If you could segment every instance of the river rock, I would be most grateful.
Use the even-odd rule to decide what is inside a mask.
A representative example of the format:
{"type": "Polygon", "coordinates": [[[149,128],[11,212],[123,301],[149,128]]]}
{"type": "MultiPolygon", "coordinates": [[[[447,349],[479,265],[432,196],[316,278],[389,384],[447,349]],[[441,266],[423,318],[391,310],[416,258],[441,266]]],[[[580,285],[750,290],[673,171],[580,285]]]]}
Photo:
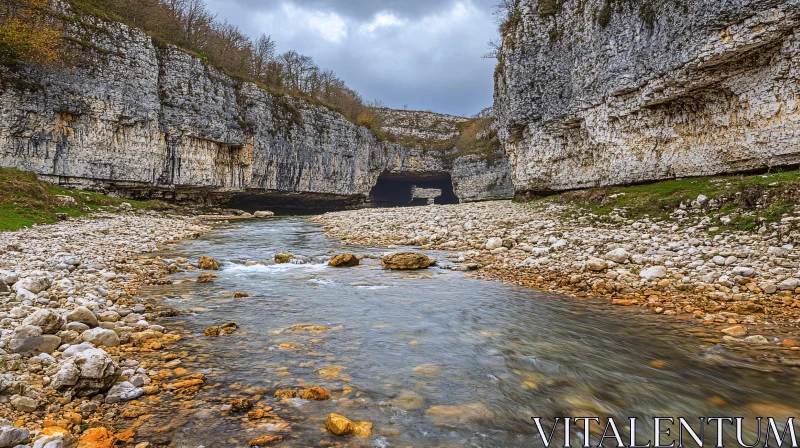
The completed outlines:
{"type": "Polygon", "coordinates": [[[488,250],[493,250],[498,249],[503,246],[503,238],[493,237],[488,239],[484,247],[488,250]]]}
{"type": "Polygon", "coordinates": [[[741,325],[738,325],[730,327],[721,330],[722,333],[727,335],[736,337],[740,337],[744,336],[748,334],[747,328],[741,325]]]}
{"type": "Polygon", "coordinates": [[[359,259],[355,255],[351,254],[340,254],[333,257],[329,262],[329,266],[336,267],[351,267],[359,265],[359,259]]]}
{"type": "Polygon", "coordinates": [[[360,422],[355,422],[341,415],[333,413],[329,413],[326,423],[326,426],[329,431],[338,436],[354,435],[364,438],[368,438],[371,436],[372,428],[372,423],[364,421],[360,422]]]}
{"type": "Polygon", "coordinates": [[[383,257],[382,262],[384,269],[399,270],[408,270],[425,269],[432,265],[435,261],[424,254],[413,252],[399,252],[389,254],[383,257]]]}
{"type": "Polygon", "coordinates": [[[96,348],[91,343],[85,342],[81,343],[72,345],[65,350],[64,350],[62,354],[62,358],[65,359],[75,356],[88,350],[96,348]]]}
{"type": "Polygon", "coordinates": [[[49,278],[43,276],[39,277],[28,277],[24,278],[13,284],[13,289],[16,291],[23,289],[28,291],[34,294],[37,294],[50,288],[51,286],[51,282],[49,278]]]}
{"type": "Polygon", "coordinates": [[[67,359],[60,364],[57,371],[52,377],[51,386],[57,390],[72,390],[77,397],[91,396],[110,388],[119,376],[119,367],[107,353],[101,349],[94,348],[83,351],[67,359]]]}
{"type": "Polygon", "coordinates": [[[311,401],[323,401],[328,400],[331,398],[329,393],[324,389],[316,386],[300,391],[300,398],[311,401]]]}
{"type": "Polygon", "coordinates": [[[213,283],[216,279],[220,278],[220,276],[215,274],[200,274],[197,279],[197,283],[200,284],[208,284],[213,283]]]}
{"type": "Polygon", "coordinates": [[[219,262],[211,257],[204,256],[199,258],[198,265],[199,268],[205,270],[219,270],[219,262]]]}
{"type": "Polygon", "coordinates": [[[143,389],[135,386],[131,383],[125,380],[124,382],[114,385],[108,392],[105,399],[106,403],[110,404],[132,400],[140,397],[145,394],[143,389]]]}
{"type": "Polygon", "coordinates": [[[0,280],[7,284],[7,285],[11,286],[19,280],[19,276],[15,273],[10,271],[4,270],[0,270],[0,280]]]}
{"type": "Polygon", "coordinates": [[[262,219],[267,218],[271,218],[275,216],[275,213],[270,211],[256,211],[253,216],[256,218],[262,219]]]}
{"type": "Polygon", "coordinates": [[[232,322],[231,323],[227,323],[220,326],[213,326],[208,328],[204,331],[204,335],[209,337],[213,337],[224,336],[232,333],[238,329],[238,325],[232,322]]]}
{"type": "Polygon", "coordinates": [[[469,404],[452,406],[435,406],[428,409],[426,414],[430,415],[435,425],[443,427],[454,427],[468,425],[478,422],[492,420],[495,415],[481,403],[473,403],[469,404]]]}
{"type": "Polygon", "coordinates": [[[735,267],[733,270],[733,274],[737,276],[745,277],[746,278],[750,278],[754,277],[755,273],[755,269],[748,267],[744,267],[738,266],[740,267],[735,267]]]}
{"type": "Polygon", "coordinates": [[[796,278],[788,278],[777,285],[777,288],[782,291],[793,291],[799,287],[800,287],[800,281],[796,278]]]}
{"type": "Polygon", "coordinates": [[[22,427],[4,426],[0,428],[0,448],[11,448],[20,445],[26,445],[30,439],[30,434],[28,430],[22,427]]]}
{"type": "Polygon", "coordinates": [[[83,340],[96,346],[115,347],[120,346],[120,339],[117,333],[112,330],[100,328],[96,328],[84,331],[81,336],[83,340]]]}
{"type": "Polygon", "coordinates": [[[413,391],[402,391],[399,395],[391,400],[390,404],[395,407],[407,411],[411,411],[419,409],[424,406],[424,397],[413,391]]]}
{"type": "Polygon", "coordinates": [[[667,278],[668,274],[666,267],[662,266],[654,266],[641,271],[640,276],[647,280],[660,279],[667,278]]]}
{"type": "Polygon", "coordinates": [[[65,321],[63,317],[50,309],[39,309],[23,320],[22,325],[36,326],[42,329],[43,334],[54,334],[59,331],[64,324],[65,321]]]}
{"type": "Polygon", "coordinates": [[[0,280],[0,293],[6,293],[10,292],[10,290],[7,284],[1,279],[0,280]]]}
{"type": "Polygon", "coordinates": [[[274,259],[277,264],[285,264],[291,262],[291,261],[294,256],[294,255],[288,252],[280,252],[275,255],[274,259]]]}
{"type": "Polygon", "coordinates": [[[586,268],[591,271],[600,272],[608,269],[608,263],[604,260],[596,258],[591,258],[586,264],[586,268]]]}
{"type": "Polygon", "coordinates": [[[605,254],[604,258],[607,260],[622,264],[630,258],[630,254],[626,250],[622,248],[617,248],[605,254]]]}
{"type": "Polygon", "coordinates": [[[81,323],[93,328],[98,326],[98,318],[92,311],[87,308],[83,306],[79,306],[67,315],[67,322],[74,322],[81,323]]]}
{"type": "Polygon", "coordinates": [[[38,405],[37,401],[29,397],[21,396],[11,400],[12,406],[17,410],[21,412],[33,412],[37,409],[38,405]]]}
{"type": "Polygon", "coordinates": [[[41,353],[51,353],[57,349],[61,344],[61,340],[58,336],[52,335],[43,335],[41,327],[26,325],[21,325],[15,329],[8,343],[7,348],[13,352],[25,355],[35,355],[41,353]]]}

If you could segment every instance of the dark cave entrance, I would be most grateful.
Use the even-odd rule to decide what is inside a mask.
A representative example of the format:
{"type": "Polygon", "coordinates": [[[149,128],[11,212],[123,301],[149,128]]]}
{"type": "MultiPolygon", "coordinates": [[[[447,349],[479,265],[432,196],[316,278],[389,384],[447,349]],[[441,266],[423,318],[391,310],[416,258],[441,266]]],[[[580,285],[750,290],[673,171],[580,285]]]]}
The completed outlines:
{"type": "Polygon", "coordinates": [[[433,203],[438,204],[458,204],[459,200],[454,191],[451,177],[449,173],[418,174],[392,173],[385,173],[380,175],[375,186],[370,191],[370,200],[372,205],[382,207],[422,206],[433,203]]]}

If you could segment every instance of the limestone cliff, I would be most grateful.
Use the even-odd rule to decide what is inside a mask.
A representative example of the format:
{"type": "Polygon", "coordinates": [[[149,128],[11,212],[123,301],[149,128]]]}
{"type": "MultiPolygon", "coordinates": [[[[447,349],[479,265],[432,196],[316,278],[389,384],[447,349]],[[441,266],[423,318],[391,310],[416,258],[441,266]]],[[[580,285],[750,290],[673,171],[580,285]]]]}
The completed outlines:
{"type": "Polygon", "coordinates": [[[795,0],[740,0],[718,1],[686,0],[519,0],[503,28],[504,36],[496,76],[495,109],[501,137],[512,164],[512,174],[516,193],[553,191],[601,185],[634,183],[659,179],[770,168],[800,163],[800,27],[800,3],[795,0]]]}
{"type": "MultiPolygon", "coordinates": [[[[32,65],[0,68],[0,165],[36,172],[45,179],[64,185],[100,190],[134,198],[186,199],[219,202],[237,195],[260,195],[270,200],[266,204],[355,206],[366,202],[379,177],[385,173],[441,176],[451,171],[442,158],[418,149],[382,142],[366,128],[355,125],[333,110],[285,95],[271,93],[250,82],[234,79],[175,47],[155,44],[147,34],[119,23],[108,23],[87,16],[70,22],[69,37],[79,48],[73,68],[47,69],[32,65]]],[[[459,170],[470,190],[462,192],[465,200],[481,200],[492,196],[495,184],[477,185],[473,179],[486,177],[484,171],[498,170],[500,177],[508,175],[507,166],[495,168],[467,163],[476,170],[459,170]]]]}

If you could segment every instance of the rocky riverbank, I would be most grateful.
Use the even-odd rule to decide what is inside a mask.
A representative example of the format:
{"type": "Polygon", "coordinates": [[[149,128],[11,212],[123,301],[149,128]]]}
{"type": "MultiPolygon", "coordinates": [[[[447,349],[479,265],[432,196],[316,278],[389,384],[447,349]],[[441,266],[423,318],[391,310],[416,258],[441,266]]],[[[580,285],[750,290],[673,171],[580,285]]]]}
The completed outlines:
{"type": "Polygon", "coordinates": [[[583,297],[605,298],[615,305],[641,308],[657,314],[689,318],[718,330],[722,338],[733,344],[770,344],[796,351],[794,339],[790,334],[800,321],[800,250],[793,245],[800,218],[789,217],[759,233],[730,231],[714,227],[703,198],[668,219],[627,219],[617,214],[603,216],[582,212],[573,206],[544,201],[523,204],[506,201],[416,208],[378,209],[330,213],[313,220],[325,224],[326,234],[350,244],[382,245],[391,247],[408,245],[453,252],[450,258],[464,262],[457,269],[478,269],[477,276],[583,297]]]}
{"type": "MultiPolygon", "coordinates": [[[[152,212],[128,211],[124,207],[117,213],[96,214],[91,218],[0,234],[0,380],[0,447],[28,446],[54,448],[63,447],[109,447],[118,441],[134,441],[135,430],[114,433],[113,422],[124,414],[121,404],[146,395],[152,396],[171,390],[149,359],[182,337],[151,321],[157,316],[154,304],[135,297],[136,289],[143,284],[157,284],[166,275],[177,270],[179,265],[159,259],[133,255],[152,252],[184,239],[198,237],[210,228],[189,219],[166,216],[152,212]]],[[[146,441],[135,446],[151,446],[146,441]]]]}

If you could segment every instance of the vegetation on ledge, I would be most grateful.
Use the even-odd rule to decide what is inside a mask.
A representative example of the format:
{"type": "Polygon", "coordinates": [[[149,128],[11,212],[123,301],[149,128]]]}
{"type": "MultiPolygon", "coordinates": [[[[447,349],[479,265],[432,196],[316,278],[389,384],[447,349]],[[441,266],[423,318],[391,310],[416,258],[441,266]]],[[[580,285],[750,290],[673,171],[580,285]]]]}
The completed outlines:
{"type": "Polygon", "coordinates": [[[93,212],[102,210],[106,207],[117,207],[126,202],[139,209],[156,209],[167,205],[155,201],[141,202],[110,197],[97,193],[63,188],[38,179],[35,174],[10,168],[0,168],[0,231],[14,231],[37,224],[52,224],[64,219],[85,216],[93,212]]]}
{"type": "Polygon", "coordinates": [[[647,216],[661,219],[680,216],[680,210],[702,210],[721,231],[726,230],[756,231],[797,213],[796,204],[800,203],[800,170],[754,175],[719,176],[679,179],[625,187],[606,187],[567,192],[536,200],[557,202],[577,205],[584,211],[601,218],[616,215],[632,219],[636,219],[647,216]]]}

